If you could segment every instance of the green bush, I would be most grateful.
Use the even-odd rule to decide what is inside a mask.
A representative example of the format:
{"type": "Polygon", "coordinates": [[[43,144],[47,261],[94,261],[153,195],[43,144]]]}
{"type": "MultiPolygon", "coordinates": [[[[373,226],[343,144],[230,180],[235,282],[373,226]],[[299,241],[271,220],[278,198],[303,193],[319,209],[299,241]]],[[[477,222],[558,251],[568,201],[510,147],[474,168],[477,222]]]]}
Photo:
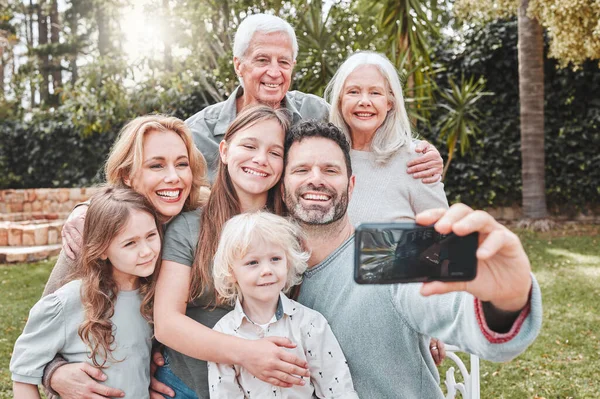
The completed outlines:
{"type": "Polygon", "coordinates": [[[182,84],[181,78],[169,79],[167,89],[165,83],[148,81],[127,93],[114,79],[90,72],[79,89],[63,93],[63,104],[55,109],[37,110],[25,118],[17,117],[0,121],[0,188],[71,187],[92,185],[103,180],[102,170],[104,162],[121,127],[129,120],[136,116],[151,113],[165,113],[185,119],[208,105],[207,97],[200,87],[190,84],[182,84]]]}
{"type": "MultiPolygon", "coordinates": [[[[508,206],[521,203],[521,172],[517,42],[517,25],[515,20],[494,22],[467,32],[462,44],[448,40],[440,44],[436,53],[436,61],[445,67],[445,71],[439,74],[437,83],[441,87],[447,87],[449,79],[459,80],[461,75],[484,76],[487,82],[486,90],[496,94],[481,99],[478,105],[483,115],[480,125],[482,133],[473,145],[471,154],[453,161],[445,181],[446,191],[450,201],[461,201],[478,207],[491,206],[508,206]]],[[[596,63],[587,63],[578,70],[558,69],[556,61],[545,59],[545,141],[547,201],[551,209],[563,211],[584,209],[591,204],[597,204],[600,193],[600,100],[600,70],[596,63]]],[[[438,138],[436,132],[426,128],[421,134],[437,142],[438,148],[444,152],[445,146],[438,138]]],[[[434,110],[430,126],[435,126],[440,110],[434,110]]]]}

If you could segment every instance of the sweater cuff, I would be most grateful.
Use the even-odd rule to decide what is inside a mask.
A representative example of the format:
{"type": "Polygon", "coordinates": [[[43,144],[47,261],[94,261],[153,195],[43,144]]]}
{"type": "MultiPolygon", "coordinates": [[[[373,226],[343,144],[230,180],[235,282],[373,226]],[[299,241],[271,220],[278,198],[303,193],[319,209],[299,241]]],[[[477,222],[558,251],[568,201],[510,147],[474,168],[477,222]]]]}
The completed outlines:
{"type": "Polygon", "coordinates": [[[46,365],[43,376],[42,380],[42,384],[44,388],[46,393],[51,395],[47,395],[50,399],[53,397],[57,397],[60,395],[53,390],[50,384],[52,376],[57,369],[64,365],[68,363],[65,359],[58,355],[50,362],[46,365]]]}
{"type": "Polygon", "coordinates": [[[528,300],[524,308],[520,312],[509,331],[505,333],[500,333],[492,330],[489,326],[485,318],[482,301],[477,298],[474,299],[474,306],[476,315],[476,319],[482,333],[489,342],[493,344],[500,344],[505,343],[513,339],[519,332],[524,322],[531,310],[531,300],[532,290],[530,290],[528,300]]]}

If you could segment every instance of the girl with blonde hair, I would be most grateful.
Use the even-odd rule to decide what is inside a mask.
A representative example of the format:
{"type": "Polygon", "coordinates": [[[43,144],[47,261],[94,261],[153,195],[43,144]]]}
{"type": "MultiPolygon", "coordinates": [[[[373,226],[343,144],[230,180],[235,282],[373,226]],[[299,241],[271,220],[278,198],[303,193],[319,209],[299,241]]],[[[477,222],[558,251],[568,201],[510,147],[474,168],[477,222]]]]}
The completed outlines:
{"type": "Polygon", "coordinates": [[[46,364],[59,354],[69,362],[85,362],[89,360],[97,367],[102,368],[111,386],[120,389],[129,397],[148,398],[150,379],[151,323],[155,280],[153,274],[160,257],[161,235],[157,214],[145,197],[129,189],[107,187],[93,196],[86,218],[83,235],[84,245],[72,280],[52,294],[45,296],[32,308],[23,333],[16,342],[10,366],[14,383],[14,398],[19,399],[39,398],[37,386],[41,381],[46,364]]]}

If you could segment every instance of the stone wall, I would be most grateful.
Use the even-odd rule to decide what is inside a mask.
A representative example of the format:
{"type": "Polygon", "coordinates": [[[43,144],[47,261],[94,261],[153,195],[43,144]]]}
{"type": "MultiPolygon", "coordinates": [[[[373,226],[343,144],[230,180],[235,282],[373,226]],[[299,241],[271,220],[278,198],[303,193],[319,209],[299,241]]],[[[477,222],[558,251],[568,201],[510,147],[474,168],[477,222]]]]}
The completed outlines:
{"type": "Polygon", "coordinates": [[[0,247],[27,247],[53,245],[61,243],[61,232],[64,221],[76,204],[88,200],[97,188],[60,188],[56,189],[34,189],[0,190],[0,247]]]}
{"type": "Polygon", "coordinates": [[[87,200],[98,189],[93,187],[91,188],[67,188],[45,189],[36,189],[0,190],[0,215],[4,218],[0,220],[8,220],[12,217],[15,221],[37,219],[41,218],[48,219],[52,219],[52,215],[56,215],[53,219],[57,219],[62,215],[70,213],[73,208],[76,204],[87,200]],[[45,216],[50,215],[50,218],[45,216]]]}

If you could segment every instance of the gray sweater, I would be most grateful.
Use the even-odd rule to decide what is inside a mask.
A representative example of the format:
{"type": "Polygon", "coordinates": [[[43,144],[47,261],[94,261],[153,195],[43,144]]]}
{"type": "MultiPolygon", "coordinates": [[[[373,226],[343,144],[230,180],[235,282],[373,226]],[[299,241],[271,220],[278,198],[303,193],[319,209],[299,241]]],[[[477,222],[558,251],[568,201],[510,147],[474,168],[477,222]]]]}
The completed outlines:
{"type": "Polygon", "coordinates": [[[420,179],[415,179],[406,172],[407,168],[406,164],[409,160],[420,156],[414,151],[412,143],[403,147],[384,164],[375,163],[375,155],[371,152],[352,150],[351,157],[353,172],[356,177],[356,182],[353,194],[348,209],[349,218],[353,224],[369,222],[414,221],[416,213],[433,208],[449,208],[444,189],[443,183],[424,184],[420,179]]]}
{"type": "MultiPolygon", "coordinates": [[[[78,329],[85,316],[80,294],[81,280],[75,280],[63,286],[55,292],[44,297],[31,309],[27,323],[21,336],[16,341],[10,365],[13,381],[37,385],[41,383],[44,368],[58,353],[69,362],[89,362],[89,349],[78,335],[78,329]]],[[[108,376],[107,380],[101,383],[125,391],[126,397],[143,399],[149,397],[148,389],[150,382],[150,358],[152,329],[140,313],[141,298],[138,290],[119,292],[115,303],[114,314],[111,320],[113,325],[114,339],[112,355],[117,361],[109,361],[103,372],[108,376]]]]}
{"type": "Polygon", "coordinates": [[[429,337],[434,336],[449,344],[491,361],[505,361],[513,358],[525,350],[534,340],[541,328],[542,315],[541,292],[534,278],[530,306],[522,312],[509,333],[499,334],[489,330],[482,316],[478,301],[468,293],[455,293],[424,298],[418,292],[420,284],[358,285],[353,279],[354,236],[345,242],[322,262],[305,273],[298,302],[322,313],[328,321],[341,346],[349,365],[355,388],[361,398],[395,399],[434,398],[444,398],[439,385],[439,375],[429,352],[429,337]]]}

